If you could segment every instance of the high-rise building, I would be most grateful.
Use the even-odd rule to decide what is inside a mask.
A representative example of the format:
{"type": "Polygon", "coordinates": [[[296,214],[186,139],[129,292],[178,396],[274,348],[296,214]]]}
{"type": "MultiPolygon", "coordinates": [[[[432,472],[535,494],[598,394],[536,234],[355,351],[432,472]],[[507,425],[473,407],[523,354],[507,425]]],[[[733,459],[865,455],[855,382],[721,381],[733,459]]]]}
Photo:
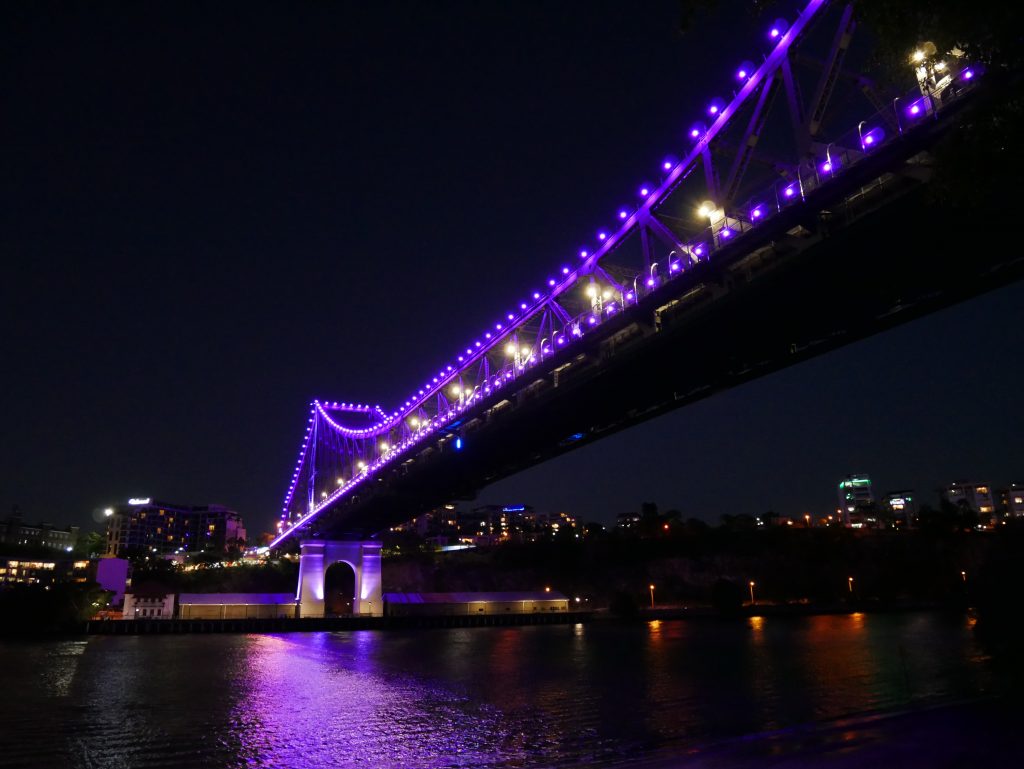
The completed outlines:
{"type": "Polygon", "coordinates": [[[839,505],[837,511],[844,526],[852,528],[872,527],[878,523],[875,514],[875,501],[869,476],[862,474],[855,474],[846,477],[840,481],[838,488],[838,497],[839,505]]]}
{"type": "Polygon", "coordinates": [[[1007,518],[1024,518],[1024,484],[1012,483],[1009,488],[1002,491],[1000,495],[1002,504],[1007,518]]]}
{"type": "Polygon", "coordinates": [[[245,544],[246,533],[241,517],[238,513],[220,505],[188,506],[164,503],[146,498],[133,498],[126,504],[107,509],[107,555],[123,557],[145,553],[168,554],[207,551],[222,552],[232,547],[240,547],[245,544]]]}
{"type": "Polygon", "coordinates": [[[918,506],[916,494],[913,490],[899,490],[886,493],[883,499],[883,507],[896,525],[901,528],[915,525],[917,518],[918,506]]]}
{"type": "Polygon", "coordinates": [[[989,483],[979,483],[971,481],[955,481],[942,490],[943,497],[956,506],[964,506],[980,515],[993,514],[995,509],[992,491],[989,483]]]}

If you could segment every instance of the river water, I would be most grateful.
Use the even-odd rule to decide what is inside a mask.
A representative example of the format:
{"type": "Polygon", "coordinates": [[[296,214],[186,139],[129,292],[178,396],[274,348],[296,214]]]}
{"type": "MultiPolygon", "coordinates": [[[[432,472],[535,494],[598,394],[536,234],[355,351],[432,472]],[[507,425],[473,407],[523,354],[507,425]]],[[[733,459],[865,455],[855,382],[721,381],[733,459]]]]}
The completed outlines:
{"type": "Polygon", "coordinates": [[[985,656],[975,643],[969,618],[913,613],[692,621],[438,630],[333,632],[258,635],[103,636],[48,642],[0,642],[0,767],[312,767],[534,767],[576,763],[609,764],[684,755],[695,746],[873,711],[897,709],[988,693],[995,685],[985,656]]]}

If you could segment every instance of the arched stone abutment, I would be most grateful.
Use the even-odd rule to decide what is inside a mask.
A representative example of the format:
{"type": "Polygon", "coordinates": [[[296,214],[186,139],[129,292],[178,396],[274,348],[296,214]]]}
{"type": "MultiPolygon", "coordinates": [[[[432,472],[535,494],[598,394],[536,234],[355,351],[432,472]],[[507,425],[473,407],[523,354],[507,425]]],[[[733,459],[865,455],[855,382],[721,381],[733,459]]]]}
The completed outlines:
{"type": "Polygon", "coordinates": [[[379,541],[342,541],[318,540],[302,540],[297,595],[300,617],[323,617],[325,612],[324,588],[326,571],[333,563],[344,562],[351,566],[355,574],[354,594],[352,612],[357,615],[383,616],[383,608],[381,572],[381,545],[379,541]]]}

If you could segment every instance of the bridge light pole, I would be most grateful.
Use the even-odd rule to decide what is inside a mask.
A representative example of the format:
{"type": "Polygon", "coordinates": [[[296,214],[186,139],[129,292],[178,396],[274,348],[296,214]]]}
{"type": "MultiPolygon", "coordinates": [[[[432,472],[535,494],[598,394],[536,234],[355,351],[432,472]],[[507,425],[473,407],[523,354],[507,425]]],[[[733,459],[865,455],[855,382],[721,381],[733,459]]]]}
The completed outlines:
{"type": "Polygon", "coordinates": [[[749,586],[751,605],[755,605],[755,596],[754,592],[755,582],[754,580],[749,581],[749,586]]]}
{"type": "Polygon", "coordinates": [[[653,584],[649,584],[649,588],[651,601],[651,608],[654,609],[655,607],[654,595],[655,585],[653,584]]]}
{"type": "Polygon", "coordinates": [[[649,274],[646,282],[647,288],[653,288],[656,282],[655,273],[658,266],[658,262],[655,262],[650,265],[649,274]]]}

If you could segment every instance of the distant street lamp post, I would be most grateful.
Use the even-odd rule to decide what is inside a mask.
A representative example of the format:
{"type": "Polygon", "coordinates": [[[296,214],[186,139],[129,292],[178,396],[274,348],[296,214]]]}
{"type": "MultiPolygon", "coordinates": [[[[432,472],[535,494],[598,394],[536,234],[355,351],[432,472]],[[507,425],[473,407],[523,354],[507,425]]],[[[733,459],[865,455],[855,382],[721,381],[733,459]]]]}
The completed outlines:
{"type": "Polygon", "coordinates": [[[810,514],[805,514],[804,519],[805,517],[806,528],[810,528],[811,526],[811,518],[810,514]]]}
{"type": "Polygon", "coordinates": [[[963,581],[966,582],[966,571],[962,570],[961,571],[961,576],[963,581]]]}
{"type": "Polygon", "coordinates": [[[655,584],[649,584],[649,588],[651,600],[651,608],[654,609],[655,605],[654,596],[655,584]]]}
{"type": "Polygon", "coordinates": [[[755,605],[755,595],[754,593],[755,581],[751,580],[749,583],[750,597],[751,605],[755,605]]]}
{"type": "Polygon", "coordinates": [[[852,587],[854,579],[851,575],[849,578],[848,576],[848,589],[851,595],[853,591],[853,587],[852,587]]]}

